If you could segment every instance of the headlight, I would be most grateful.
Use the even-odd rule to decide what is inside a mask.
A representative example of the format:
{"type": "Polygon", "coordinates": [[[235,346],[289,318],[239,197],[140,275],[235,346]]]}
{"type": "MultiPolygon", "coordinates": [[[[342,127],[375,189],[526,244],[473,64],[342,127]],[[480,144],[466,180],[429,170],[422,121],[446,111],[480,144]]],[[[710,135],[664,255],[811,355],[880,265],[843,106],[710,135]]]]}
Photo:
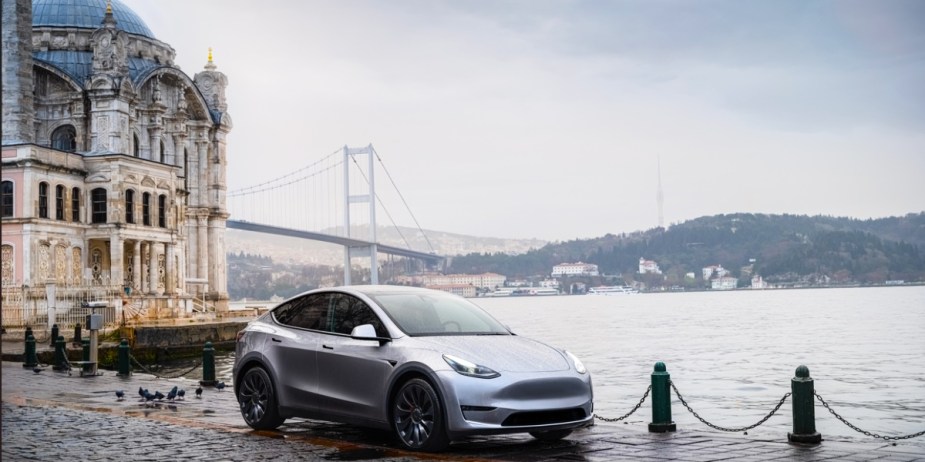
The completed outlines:
{"type": "Polygon", "coordinates": [[[457,372],[463,375],[472,377],[489,379],[500,376],[499,373],[487,367],[475,364],[461,358],[450,355],[444,354],[443,359],[457,372]]]}
{"type": "Polygon", "coordinates": [[[565,353],[570,359],[573,363],[577,372],[581,374],[587,373],[587,370],[579,358],[567,351],[564,351],[565,353]]]}

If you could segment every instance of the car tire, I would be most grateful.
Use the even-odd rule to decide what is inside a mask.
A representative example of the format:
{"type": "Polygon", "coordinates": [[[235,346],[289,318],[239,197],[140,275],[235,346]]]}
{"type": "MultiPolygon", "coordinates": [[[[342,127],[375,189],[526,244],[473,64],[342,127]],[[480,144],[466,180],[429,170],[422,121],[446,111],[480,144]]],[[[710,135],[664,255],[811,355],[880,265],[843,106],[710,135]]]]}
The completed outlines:
{"type": "Polygon", "coordinates": [[[565,429],[561,430],[541,431],[530,432],[530,435],[539,440],[544,441],[557,441],[563,439],[568,436],[572,433],[572,429],[565,429]]]}
{"type": "Polygon", "coordinates": [[[277,396],[273,384],[267,372],[259,365],[247,370],[243,376],[240,384],[237,388],[237,397],[242,415],[246,423],[251,427],[258,430],[265,430],[276,429],[286,420],[279,415],[277,396]]]}
{"type": "Polygon", "coordinates": [[[418,378],[414,378],[402,384],[398,391],[393,397],[390,404],[393,431],[399,443],[406,449],[418,451],[436,452],[444,449],[451,443],[447,434],[442,402],[434,389],[427,381],[418,378]]]}

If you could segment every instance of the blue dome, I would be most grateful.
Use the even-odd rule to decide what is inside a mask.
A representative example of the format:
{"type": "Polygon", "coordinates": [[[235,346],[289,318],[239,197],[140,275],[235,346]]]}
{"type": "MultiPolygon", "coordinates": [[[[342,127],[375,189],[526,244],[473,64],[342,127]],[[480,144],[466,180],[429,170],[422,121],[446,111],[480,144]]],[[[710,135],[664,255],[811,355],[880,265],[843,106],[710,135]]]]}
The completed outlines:
{"type": "MultiPolygon", "coordinates": [[[[106,10],[107,0],[33,0],[32,4],[33,14],[32,27],[48,26],[53,27],[70,27],[94,29],[101,27],[106,10]]],[[[138,15],[118,0],[111,0],[113,14],[116,21],[116,28],[129,33],[143,36],[154,39],[154,35],[138,15]]]]}

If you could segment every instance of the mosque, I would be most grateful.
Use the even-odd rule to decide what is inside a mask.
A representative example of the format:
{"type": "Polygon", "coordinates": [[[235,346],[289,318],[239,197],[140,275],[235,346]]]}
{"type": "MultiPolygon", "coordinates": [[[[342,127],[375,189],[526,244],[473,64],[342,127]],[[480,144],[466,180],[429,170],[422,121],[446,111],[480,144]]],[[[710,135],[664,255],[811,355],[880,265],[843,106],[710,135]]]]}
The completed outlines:
{"type": "Polygon", "coordinates": [[[175,49],[157,38],[140,17],[118,0],[2,0],[3,57],[2,68],[2,282],[4,289],[4,327],[7,319],[7,289],[20,288],[28,306],[29,290],[37,293],[50,286],[59,293],[104,293],[119,298],[138,312],[167,312],[177,316],[197,308],[220,313],[228,308],[224,234],[228,215],[226,204],[226,139],[232,127],[225,96],[228,78],[216,68],[210,49],[204,68],[191,77],[174,63],[175,49]]]}

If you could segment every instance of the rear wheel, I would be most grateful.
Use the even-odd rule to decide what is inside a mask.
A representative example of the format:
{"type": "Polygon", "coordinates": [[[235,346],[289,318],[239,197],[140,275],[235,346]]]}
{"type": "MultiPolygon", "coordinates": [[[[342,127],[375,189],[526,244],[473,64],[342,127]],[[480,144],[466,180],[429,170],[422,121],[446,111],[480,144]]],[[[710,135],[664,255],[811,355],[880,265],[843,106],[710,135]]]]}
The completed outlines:
{"type": "Polygon", "coordinates": [[[391,407],[393,429],[400,443],[407,449],[425,451],[439,451],[444,449],[449,445],[450,441],[446,431],[443,411],[440,399],[430,384],[424,380],[415,378],[403,384],[392,400],[391,407]]]}
{"type": "Polygon", "coordinates": [[[539,440],[544,441],[558,441],[568,436],[573,432],[569,428],[564,430],[541,431],[531,432],[530,431],[530,435],[539,440]]]}
{"type": "Polygon", "coordinates": [[[246,372],[238,389],[237,397],[242,415],[245,421],[251,428],[261,430],[275,429],[286,420],[279,416],[278,403],[272,382],[267,372],[262,367],[258,366],[250,369],[246,372]]]}

